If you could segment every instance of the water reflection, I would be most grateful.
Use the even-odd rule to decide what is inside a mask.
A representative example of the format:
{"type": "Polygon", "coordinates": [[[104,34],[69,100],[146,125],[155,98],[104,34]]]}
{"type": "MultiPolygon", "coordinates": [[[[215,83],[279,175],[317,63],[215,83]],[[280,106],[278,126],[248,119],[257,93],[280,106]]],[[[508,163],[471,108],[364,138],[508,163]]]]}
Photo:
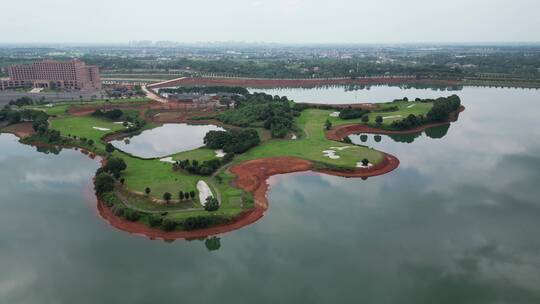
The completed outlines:
{"type": "Polygon", "coordinates": [[[221,247],[221,238],[217,237],[210,237],[205,240],[205,245],[208,251],[216,251],[220,249],[221,247]]]}
{"type": "Polygon", "coordinates": [[[140,134],[123,140],[117,140],[111,142],[114,146],[123,151],[142,158],[158,158],[185,151],[196,149],[204,145],[203,139],[207,132],[211,130],[223,130],[222,128],[212,125],[199,125],[177,124],[164,124],[164,125],[153,129],[144,131],[140,134]]]}
{"type": "Polygon", "coordinates": [[[421,138],[424,133],[426,137],[433,139],[440,139],[446,136],[450,128],[450,124],[447,125],[439,126],[426,129],[422,132],[417,132],[402,134],[385,134],[381,135],[379,134],[354,134],[349,136],[353,144],[379,143],[383,142],[383,138],[388,138],[392,140],[397,143],[413,143],[416,139],[421,138]]]}
{"type": "MultiPolygon", "coordinates": [[[[480,304],[503,303],[540,304],[540,186],[540,135],[538,91],[476,88],[465,88],[460,95],[468,110],[446,131],[442,140],[433,140],[426,131],[411,144],[398,144],[385,135],[377,144],[374,135],[368,135],[368,143],[399,157],[401,166],[391,173],[366,180],[341,178],[313,173],[278,176],[269,194],[270,209],[258,223],[218,237],[208,243],[179,241],[172,243],[154,242],[113,229],[96,214],[91,179],[99,164],[79,152],[64,150],[58,155],[37,153],[34,148],[19,144],[12,135],[0,135],[0,249],[0,298],[7,303],[145,303],[152,302],[289,303],[340,303],[344,302],[417,304],[448,303],[480,304]]],[[[399,90],[392,98],[409,95],[399,90]]]]}
{"type": "Polygon", "coordinates": [[[408,85],[392,86],[380,85],[364,86],[361,85],[357,86],[324,86],[312,88],[269,88],[262,89],[250,88],[250,92],[265,92],[272,95],[288,96],[292,100],[299,102],[323,103],[332,104],[368,102],[366,103],[388,102],[398,98],[407,97],[411,100],[418,98],[437,98],[450,93],[454,93],[459,95],[464,88],[460,86],[438,86],[408,85]]]}
{"type": "Polygon", "coordinates": [[[46,145],[48,146],[37,146],[35,151],[46,154],[50,154],[59,155],[60,153],[63,149],[61,146],[50,146],[46,145]]]}

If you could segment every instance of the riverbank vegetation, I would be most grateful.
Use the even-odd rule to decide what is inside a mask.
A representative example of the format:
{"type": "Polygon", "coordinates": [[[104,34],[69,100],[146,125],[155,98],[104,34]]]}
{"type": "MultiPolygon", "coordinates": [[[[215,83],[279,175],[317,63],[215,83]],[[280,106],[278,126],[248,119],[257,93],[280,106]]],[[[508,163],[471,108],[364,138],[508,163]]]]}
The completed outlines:
{"type": "MultiPolygon", "coordinates": [[[[233,186],[235,175],[228,171],[230,167],[246,161],[274,157],[289,157],[300,158],[311,162],[316,169],[352,172],[367,162],[376,166],[384,160],[384,154],[371,148],[346,142],[331,141],[326,138],[326,130],[361,120],[360,117],[385,115],[394,116],[396,109],[402,113],[415,113],[426,116],[431,110],[434,119],[456,106],[454,102],[450,107],[442,101],[417,101],[413,103],[403,100],[381,105],[371,110],[346,108],[341,110],[349,113],[345,118],[333,115],[335,108],[317,109],[292,103],[288,98],[263,94],[248,94],[245,99],[239,99],[235,108],[213,112],[222,122],[237,122],[234,126],[226,126],[227,131],[209,131],[204,138],[205,147],[171,155],[172,162],[158,159],[140,159],[117,149],[107,149],[107,143],[103,138],[130,132],[130,126],[121,122],[143,120],[140,111],[98,107],[82,116],[73,116],[68,111],[58,116],[49,116],[48,112],[34,109],[16,109],[17,112],[30,111],[37,132],[35,140],[50,142],[52,134],[56,145],[81,148],[100,156],[105,160],[103,166],[96,174],[95,183],[96,193],[115,215],[123,217],[129,221],[136,221],[168,231],[180,229],[187,230],[198,229],[226,222],[253,207],[254,201],[252,195],[233,186]],[[215,198],[206,206],[194,192],[201,181],[207,184],[215,198]],[[273,138],[259,136],[259,129],[266,129],[272,132],[273,138]],[[226,154],[220,160],[215,150],[223,150],[226,154]],[[293,133],[294,139],[284,136],[293,133]]],[[[385,118],[382,127],[390,124],[385,118]]],[[[377,122],[374,117],[369,123],[377,122]]]]}

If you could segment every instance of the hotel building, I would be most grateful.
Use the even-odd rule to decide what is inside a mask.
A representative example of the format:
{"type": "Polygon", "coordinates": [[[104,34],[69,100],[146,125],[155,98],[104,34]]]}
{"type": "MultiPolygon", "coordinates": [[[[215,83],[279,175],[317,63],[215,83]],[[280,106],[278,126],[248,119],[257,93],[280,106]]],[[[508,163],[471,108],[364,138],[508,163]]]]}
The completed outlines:
{"type": "Polygon", "coordinates": [[[8,68],[9,79],[5,80],[0,80],[0,90],[21,87],[48,88],[58,88],[89,91],[96,90],[101,90],[101,81],[98,67],[94,66],[88,66],[82,61],[76,59],[68,61],[58,61],[46,60],[29,64],[13,65],[8,68]]]}

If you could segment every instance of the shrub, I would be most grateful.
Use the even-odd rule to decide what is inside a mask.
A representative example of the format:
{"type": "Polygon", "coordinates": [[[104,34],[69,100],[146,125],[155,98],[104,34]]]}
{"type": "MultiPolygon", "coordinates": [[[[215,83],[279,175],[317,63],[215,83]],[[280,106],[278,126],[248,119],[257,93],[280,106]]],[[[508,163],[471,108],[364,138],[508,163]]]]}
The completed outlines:
{"type": "Polygon", "coordinates": [[[362,117],[369,113],[371,111],[367,110],[358,108],[353,108],[349,106],[350,107],[345,108],[340,111],[339,118],[344,119],[353,119],[362,117]]]}
{"type": "Polygon", "coordinates": [[[212,221],[211,217],[205,216],[198,216],[196,217],[190,217],[186,219],[183,223],[183,228],[186,230],[194,230],[198,229],[207,228],[212,222],[212,221]]]}
{"type": "Polygon", "coordinates": [[[325,122],[325,128],[326,130],[330,130],[332,127],[332,123],[327,119],[325,122]]]}
{"type": "Polygon", "coordinates": [[[362,122],[367,123],[369,122],[369,116],[367,115],[363,115],[361,119],[362,122]]]}
{"type": "Polygon", "coordinates": [[[207,147],[211,149],[223,149],[227,153],[234,153],[238,154],[242,153],[259,144],[260,142],[260,138],[256,130],[249,129],[237,131],[210,131],[205,135],[204,142],[207,147]]]}
{"type": "Polygon", "coordinates": [[[137,221],[140,219],[141,215],[138,211],[131,209],[126,209],[124,213],[124,218],[125,216],[126,220],[133,222],[137,221]]]}
{"type": "Polygon", "coordinates": [[[204,209],[209,212],[217,211],[219,208],[220,207],[218,199],[214,197],[209,196],[206,200],[206,205],[205,203],[204,209]]]}
{"type": "Polygon", "coordinates": [[[110,143],[107,143],[106,146],[106,152],[109,153],[113,153],[115,151],[115,147],[110,143]]]}
{"type": "Polygon", "coordinates": [[[166,218],[162,220],[162,224],[161,225],[162,229],[166,231],[170,231],[175,230],[178,224],[176,221],[166,218]]]}
{"type": "Polygon", "coordinates": [[[115,216],[123,216],[126,210],[127,209],[121,206],[115,206],[117,205],[113,206],[112,211],[115,216]]]}
{"type": "Polygon", "coordinates": [[[148,218],[149,225],[152,227],[156,227],[162,225],[163,221],[163,218],[160,216],[155,214],[151,214],[148,218]]]}

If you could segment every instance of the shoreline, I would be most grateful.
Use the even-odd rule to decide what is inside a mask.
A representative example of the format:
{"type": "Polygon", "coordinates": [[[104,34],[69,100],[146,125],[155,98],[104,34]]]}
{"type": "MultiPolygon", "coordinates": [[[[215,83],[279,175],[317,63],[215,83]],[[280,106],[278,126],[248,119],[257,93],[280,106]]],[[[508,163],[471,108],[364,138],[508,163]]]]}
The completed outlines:
{"type": "Polygon", "coordinates": [[[151,227],[141,222],[130,222],[123,218],[115,216],[110,209],[98,199],[97,208],[101,217],[113,227],[127,233],[146,237],[152,239],[172,240],[181,239],[198,239],[230,232],[246,227],[256,222],[264,216],[269,207],[267,195],[271,187],[267,181],[271,176],[302,172],[312,172],[341,177],[367,178],[382,175],[392,171],[399,166],[399,161],[395,156],[385,153],[385,159],[377,165],[367,169],[358,169],[352,172],[341,172],[328,169],[317,170],[313,168],[313,163],[303,159],[291,157],[283,157],[265,158],[247,161],[232,167],[231,172],[236,175],[234,183],[237,187],[252,194],[255,200],[253,209],[242,212],[229,223],[207,228],[190,231],[164,231],[158,228],[151,227]]]}
{"type": "MultiPolygon", "coordinates": [[[[143,236],[152,239],[174,240],[179,239],[199,239],[240,229],[254,223],[264,216],[269,207],[267,195],[270,188],[268,180],[271,176],[299,172],[313,172],[335,176],[350,178],[366,178],[386,174],[396,169],[400,163],[398,158],[390,154],[381,151],[385,157],[381,162],[370,168],[357,168],[350,171],[339,171],[328,168],[317,168],[317,163],[296,157],[280,157],[264,158],[246,161],[231,167],[229,171],[235,175],[233,186],[252,194],[254,199],[254,204],[253,208],[240,213],[228,223],[206,228],[189,231],[173,231],[167,232],[155,227],[151,227],[144,222],[131,222],[121,217],[115,216],[110,208],[105,205],[100,199],[96,198],[98,212],[102,218],[112,226],[127,233],[143,236]]],[[[359,124],[337,126],[325,134],[327,139],[339,141],[351,134],[361,132],[368,132],[394,134],[406,134],[429,128],[438,125],[444,125],[456,120],[459,113],[465,110],[463,106],[446,122],[429,124],[413,130],[395,131],[387,131],[373,128],[359,124]]],[[[30,123],[13,125],[11,132],[15,134],[24,135],[24,130],[32,127],[30,123]]],[[[90,158],[96,158],[86,153],[90,158]]]]}
{"type": "Polygon", "coordinates": [[[352,124],[348,124],[336,126],[331,130],[326,133],[326,138],[330,140],[334,140],[339,141],[345,137],[353,134],[364,133],[371,134],[375,134],[392,135],[417,133],[422,132],[430,128],[447,125],[453,122],[457,121],[458,115],[465,110],[465,106],[460,106],[459,110],[451,115],[450,119],[443,122],[431,123],[423,125],[419,127],[413,129],[403,130],[386,130],[378,128],[371,127],[364,124],[356,123],[352,124]]]}

